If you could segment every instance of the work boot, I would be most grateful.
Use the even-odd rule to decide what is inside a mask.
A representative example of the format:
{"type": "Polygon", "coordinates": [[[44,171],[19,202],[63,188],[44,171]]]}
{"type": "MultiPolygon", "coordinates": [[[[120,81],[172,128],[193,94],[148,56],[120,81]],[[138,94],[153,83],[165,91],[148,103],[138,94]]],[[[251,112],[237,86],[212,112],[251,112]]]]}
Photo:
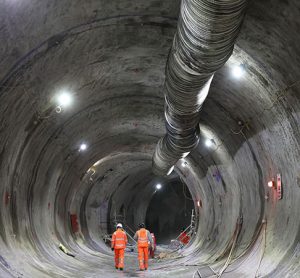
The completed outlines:
{"type": "Polygon", "coordinates": [[[140,269],[140,271],[144,271],[144,269],[140,269]]]}
{"type": "Polygon", "coordinates": [[[117,265],[115,268],[118,269],[117,265]]]}
{"type": "Polygon", "coordinates": [[[120,268],[121,271],[123,271],[123,268],[120,268]]]}

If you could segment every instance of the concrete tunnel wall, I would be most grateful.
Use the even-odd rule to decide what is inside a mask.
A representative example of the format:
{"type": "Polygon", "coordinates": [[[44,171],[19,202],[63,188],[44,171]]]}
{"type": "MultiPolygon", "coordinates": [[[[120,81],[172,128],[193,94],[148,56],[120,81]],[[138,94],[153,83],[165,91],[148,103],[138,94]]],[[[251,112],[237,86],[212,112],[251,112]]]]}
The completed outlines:
{"type": "MultiPolygon", "coordinates": [[[[2,117],[0,123],[0,169],[2,201],[0,205],[0,277],[88,277],[94,275],[105,275],[111,270],[107,264],[111,254],[102,241],[99,226],[99,205],[114,194],[119,208],[124,203],[133,216],[134,225],[144,219],[156,178],[151,174],[151,158],[157,141],[165,133],[163,116],[164,100],[162,93],[165,63],[176,27],[180,1],[139,1],[14,1],[2,0],[0,11],[0,109],[2,117]],[[73,105],[59,113],[55,113],[55,95],[62,89],[70,90],[74,99],[73,105]],[[75,237],[71,231],[69,213],[78,214],[81,234],[75,237]],[[77,255],[77,259],[65,258],[57,247],[60,241],[77,255]],[[78,152],[81,142],[89,144],[86,152],[78,152]],[[87,171],[98,161],[94,175],[87,171]]],[[[300,58],[299,51],[300,5],[298,1],[256,1],[250,1],[245,21],[232,57],[215,75],[210,92],[201,112],[201,143],[187,158],[176,165],[174,176],[179,175],[188,186],[194,200],[202,200],[196,235],[192,243],[184,250],[184,262],[213,265],[225,258],[238,220],[242,216],[242,226],[233,255],[234,259],[251,250],[252,244],[266,219],[266,241],[263,256],[259,266],[256,255],[237,266],[228,277],[252,277],[257,267],[262,277],[297,277],[300,271],[299,257],[300,219],[300,155],[299,74],[300,58]],[[277,200],[273,189],[267,188],[266,183],[278,173],[282,174],[283,200],[277,200]],[[245,73],[239,80],[231,76],[232,66],[244,64],[245,73]],[[204,147],[205,138],[214,138],[215,144],[210,150],[204,147]]],[[[174,276],[181,277],[174,268],[174,276]]]]}

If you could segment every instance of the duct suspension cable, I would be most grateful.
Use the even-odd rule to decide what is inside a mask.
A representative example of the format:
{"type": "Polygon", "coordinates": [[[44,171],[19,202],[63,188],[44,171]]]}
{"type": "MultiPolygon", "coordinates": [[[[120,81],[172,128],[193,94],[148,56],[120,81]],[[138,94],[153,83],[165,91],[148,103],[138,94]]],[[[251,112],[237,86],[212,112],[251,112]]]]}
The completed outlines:
{"type": "Polygon", "coordinates": [[[167,175],[172,171],[173,167],[180,158],[184,157],[197,146],[199,139],[199,112],[203,103],[206,98],[215,71],[222,67],[232,54],[234,44],[239,32],[244,16],[246,4],[247,0],[183,0],[181,4],[181,9],[177,29],[169,55],[166,67],[166,76],[164,89],[165,99],[165,121],[167,133],[164,137],[160,139],[156,148],[153,158],[153,172],[158,175],[167,175]]]}

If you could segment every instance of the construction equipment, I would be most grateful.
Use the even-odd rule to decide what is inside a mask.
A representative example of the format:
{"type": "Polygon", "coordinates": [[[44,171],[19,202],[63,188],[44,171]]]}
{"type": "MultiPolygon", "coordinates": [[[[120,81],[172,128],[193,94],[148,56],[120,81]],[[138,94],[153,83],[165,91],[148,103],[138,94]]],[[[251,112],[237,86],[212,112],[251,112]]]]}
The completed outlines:
{"type": "Polygon", "coordinates": [[[193,209],[191,214],[191,218],[190,225],[179,234],[176,239],[172,240],[168,247],[168,249],[172,249],[172,250],[181,248],[188,243],[193,236],[195,233],[196,235],[196,217],[194,209],[193,209]],[[185,236],[185,240],[183,243],[182,239],[182,235],[184,234],[185,236]]]}

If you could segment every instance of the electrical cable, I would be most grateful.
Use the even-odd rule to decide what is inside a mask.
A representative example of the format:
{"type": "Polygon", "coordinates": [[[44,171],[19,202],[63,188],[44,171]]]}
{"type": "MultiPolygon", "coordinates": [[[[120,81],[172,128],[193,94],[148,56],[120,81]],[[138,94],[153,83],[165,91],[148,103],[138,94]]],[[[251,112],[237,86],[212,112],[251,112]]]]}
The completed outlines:
{"type": "Polygon", "coordinates": [[[234,235],[233,242],[231,247],[230,252],[226,261],[224,265],[220,271],[216,274],[218,278],[221,277],[229,265],[230,262],[232,258],[232,254],[234,249],[236,245],[237,240],[242,226],[242,224],[238,223],[237,222],[237,226],[234,235]]]}
{"type": "MultiPolygon", "coordinates": [[[[210,267],[213,273],[214,271],[214,276],[219,277],[217,278],[221,277],[229,265],[232,258],[233,251],[236,245],[237,240],[241,230],[242,224],[239,219],[236,225],[236,227],[234,233],[230,242],[229,246],[231,245],[230,251],[226,261],[224,265],[220,270],[221,271],[216,272],[210,267]]],[[[195,277],[195,275],[199,269],[197,269],[194,273],[193,277],[195,277]]]]}
{"type": "MultiPolygon", "coordinates": [[[[230,273],[231,273],[237,270],[245,261],[253,256],[255,251],[258,249],[263,240],[262,238],[258,243],[258,247],[254,250],[251,251],[254,251],[250,256],[245,256],[245,258],[237,264],[238,265],[234,267],[236,268],[223,272],[227,274],[230,273]]],[[[237,260],[238,260],[238,258],[234,259],[237,260]]],[[[241,257],[243,256],[238,256],[241,257]]]]}

